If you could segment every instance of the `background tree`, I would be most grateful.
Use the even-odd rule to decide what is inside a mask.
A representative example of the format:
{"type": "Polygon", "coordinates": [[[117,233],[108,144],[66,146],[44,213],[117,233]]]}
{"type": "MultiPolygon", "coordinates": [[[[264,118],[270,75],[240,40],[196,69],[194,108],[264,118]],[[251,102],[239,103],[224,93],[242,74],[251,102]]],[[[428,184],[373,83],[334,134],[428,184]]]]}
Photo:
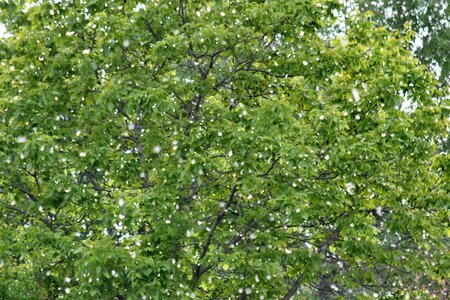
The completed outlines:
{"type": "Polygon", "coordinates": [[[371,10],[375,12],[374,19],[381,24],[386,24],[390,29],[402,30],[406,22],[410,22],[411,28],[417,33],[418,41],[421,42],[411,44],[410,47],[418,49],[413,50],[423,64],[428,65],[437,66],[440,70],[440,74],[439,81],[443,84],[449,84],[450,80],[450,62],[449,58],[450,54],[450,8],[448,1],[440,0],[393,0],[381,1],[357,0],[356,2],[359,8],[363,11],[371,10]]]}
{"type": "Polygon", "coordinates": [[[413,35],[408,31],[405,36],[376,27],[364,17],[348,17],[345,35],[334,37],[322,34],[334,23],[340,7],[337,1],[158,1],[145,4],[134,1],[75,1],[45,2],[1,1],[0,17],[11,36],[0,41],[0,96],[0,184],[1,188],[0,247],[0,296],[7,299],[190,299],[289,299],[395,297],[407,294],[426,295],[443,292],[449,273],[448,248],[449,155],[435,153],[448,125],[448,104],[433,78],[405,48],[413,35]]]}

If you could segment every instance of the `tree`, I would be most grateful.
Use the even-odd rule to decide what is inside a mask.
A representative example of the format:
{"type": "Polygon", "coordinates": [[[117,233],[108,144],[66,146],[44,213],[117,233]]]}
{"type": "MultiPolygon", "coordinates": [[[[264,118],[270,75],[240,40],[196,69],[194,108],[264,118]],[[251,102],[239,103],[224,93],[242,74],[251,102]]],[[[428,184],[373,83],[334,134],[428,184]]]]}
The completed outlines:
{"type": "Polygon", "coordinates": [[[448,255],[449,154],[436,152],[438,142],[446,135],[449,107],[433,76],[404,47],[412,37],[411,31],[403,35],[375,27],[364,15],[347,19],[345,35],[335,36],[324,34],[333,25],[340,6],[335,0],[309,1],[178,1],[139,2],[133,1],[1,1],[0,18],[11,35],[1,40],[0,91],[0,136],[1,235],[0,242],[0,296],[6,299],[278,299],[398,297],[402,295],[427,295],[443,291],[449,268],[448,255]]]}
{"type": "Polygon", "coordinates": [[[446,1],[438,0],[400,0],[379,1],[359,0],[356,2],[362,11],[371,10],[375,12],[374,19],[381,24],[387,25],[389,28],[401,30],[408,21],[412,28],[421,42],[413,43],[409,47],[416,48],[415,53],[423,64],[436,66],[440,69],[439,79],[442,84],[449,84],[450,76],[450,63],[449,59],[450,39],[450,24],[448,21],[450,17],[450,7],[446,1]]]}

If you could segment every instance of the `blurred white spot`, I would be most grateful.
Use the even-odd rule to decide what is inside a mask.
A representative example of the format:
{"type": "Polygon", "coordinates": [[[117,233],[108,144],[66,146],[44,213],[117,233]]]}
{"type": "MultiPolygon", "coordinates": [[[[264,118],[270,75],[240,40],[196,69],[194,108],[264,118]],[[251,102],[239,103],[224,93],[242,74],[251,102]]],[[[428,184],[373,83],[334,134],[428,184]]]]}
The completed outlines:
{"type": "Polygon", "coordinates": [[[27,140],[27,138],[23,136],[19,137],[17,139],[18,144],[19,143],[25,143],[27,140]]]}
{"type": "Polygon", "coordinates": [[[357,103],[360,99],[359,91],[356,89],[352,89],[351,93],[352,93],[353,98],[357,103]]]}
{"type": "Polygon", "coordinates": [[[153,147],[153,153],[157,154],[161,152],[161,147],[158,145],[157,145],[153,147]]]}
{"type": "Polygon", "coordinates": [[[376,212],[380,217],[382,214],[382,207],[381,206],[377,206],[376,211],[376,212]]]}

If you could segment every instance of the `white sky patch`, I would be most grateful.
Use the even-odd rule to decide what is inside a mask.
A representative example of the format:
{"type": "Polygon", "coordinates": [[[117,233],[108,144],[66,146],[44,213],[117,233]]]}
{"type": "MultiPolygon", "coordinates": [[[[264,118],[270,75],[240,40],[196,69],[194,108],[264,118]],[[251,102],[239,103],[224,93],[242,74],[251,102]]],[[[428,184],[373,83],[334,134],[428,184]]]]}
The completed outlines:
{"type": "Polygon", "coordinates": [[[0,24],[0,39],[2,38],[6,38],[11,37],[11,33],[10,35],[6,30],[6,27],[2,24],[0,24]]]}
{"type": "Polygon", "coordinates": [[[143,3],[138,3],[134,9],[133,10],[134,12],[138,12],[142,10],[146,11],[144,10],[146,10],[146,5],[143,3]]]}
{"type": "Polygon", "coordinates": [[[382,207],[381,206],[377,206],[376,211],[376,213],[380,216],[382,216],[382,207]]]}
{"type": "Polygon", "coordinates": [[[352,89],[352,91],[351,91],[353,99],[357,102],[361,99],[360,98],[359,91],[356,89],[352,89]]]}

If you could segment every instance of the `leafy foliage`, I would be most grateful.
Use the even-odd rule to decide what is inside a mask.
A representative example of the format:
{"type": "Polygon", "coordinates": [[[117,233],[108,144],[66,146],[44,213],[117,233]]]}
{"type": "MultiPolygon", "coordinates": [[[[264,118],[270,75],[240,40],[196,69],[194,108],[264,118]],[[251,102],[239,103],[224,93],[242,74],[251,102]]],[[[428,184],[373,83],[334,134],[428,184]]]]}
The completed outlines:
{"type": "Polygon", "coordinates": [[[418,48],[414,52],[425,65],[434,65],[440,67],[440,82],[448,85],[450,81],[450,63],[449,59],[450,45],[450,24],[448,21],[450,18],[450,7],[446,1],[436,0],[398,0],[380,1],[358,0],[356,2],[363,11],[370,10],[375,12],[374,18],[376,21],[386,25],[393,29],[402,30],[406,23],[410,25],[420,39],[420,43],[414,46],[418,48]]]}
{"type": "Polygon", "coordinates": [[[426,295],[443,291],[449,268],[448,253],[449,155],[435,152],[448,127],[448,103],[433,78],[404,47],[412,37],[411,31],[403,35],[375,27],[364,16],[348,18],[345,34],[335,37],[323,33],[334,24],[338,0],[242,1],[181,1],[138,2],[132,1],[76,1],[44,2],[1,1],[1,20],[12,35],[0,41],[0,110],[2,118],[0,125],[0,211],[0,297],[7,299],[190,299],[289,299],[395,297],[402,295],[426,295]]]}

